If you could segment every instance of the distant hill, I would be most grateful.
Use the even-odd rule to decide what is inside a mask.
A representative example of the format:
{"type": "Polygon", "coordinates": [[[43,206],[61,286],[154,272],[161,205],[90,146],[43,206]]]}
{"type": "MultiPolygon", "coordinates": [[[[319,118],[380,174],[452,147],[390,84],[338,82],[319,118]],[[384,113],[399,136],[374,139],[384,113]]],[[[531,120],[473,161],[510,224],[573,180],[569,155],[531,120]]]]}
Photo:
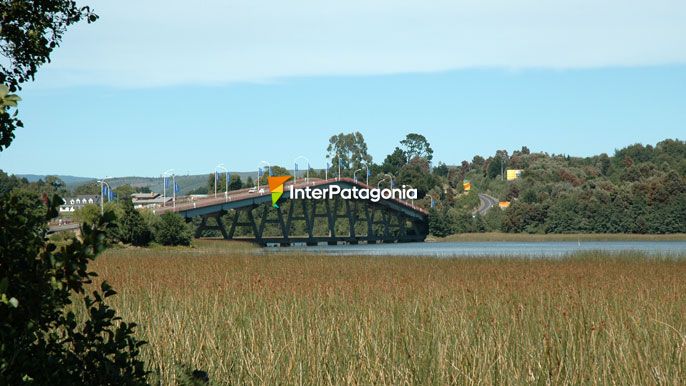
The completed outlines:
{"type": "MultiPolygon", "coordinates": [[[[64,181],[68,188],[71,189],[79,185],[86,183],[90,181],[95,180],[95,178],[87,177],[83,177],[64,175],[57,175],[57,177],[64,181]]],[[[26,178],[30,182],[35,182],[41,179],[45,179],[46,175],[24,174],[17,174],[16,176],[20,178],[26,178]]]]}
{"type": "MultiPolygon", "coordinates": [[[[107,180],[112,188],[128,184],[134,187],[147,187],[156,192],[162,192],[163,188],[163,179],[160,177],[143,177],[129,176],[127,177],[116,177],[107,180]]],[[[177,175],[175,179],[181,190],[182,195],[201,187],[207,186],[209,173],[200,175],[177,175]]],[[[68,189],[72,190],[77,187],[86,183],[97,180],[97,178],[60,175],[56,175],[66,184],[68,189]]],[[[44,178],[48,175],[22,174],[17,174],[17,177],[25,178],[30,182],[34,182],[44,178]]],[[[249,175],[256,179],[255,172],[233,172],[232,175],[239,175],[244,183],[249,175]]]]}

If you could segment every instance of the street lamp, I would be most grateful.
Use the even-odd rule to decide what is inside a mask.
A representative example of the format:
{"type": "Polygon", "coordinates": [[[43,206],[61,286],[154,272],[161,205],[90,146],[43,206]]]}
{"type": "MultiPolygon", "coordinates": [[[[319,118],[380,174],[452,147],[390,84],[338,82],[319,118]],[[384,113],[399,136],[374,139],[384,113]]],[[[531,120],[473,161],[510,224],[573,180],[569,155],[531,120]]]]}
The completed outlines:
{"type": "MultiPolygon", "coordinates": [[[[409,185],[403,185],[402,187],[404,191],[405,189],[409,187],[411,189],[413,189],[413,186],[409,185]]],[[[412,206],[414,207],[414,199],[411,199],[412,206]]]]}
{"type": "Polygon", "coordinates": [[[357,181],[356,174],[358,171],[362,171],[363,169],[361,168],[356,170],[353,173],[353,178],[356,183],[357,181]]]}
{"type": "Polygon", "coordinates": [[[385,173],[384,175],[390,177],[390,188],[392,189],[394,186],[394,177],[393,175],[389,173],[385,173]]]}
{"type": "Polygon", "coordinates": [[[216,173],[217,169],[222,169],[225,173],[225,180],[226,178],[225,185],[226,185],[225,192],[225,196],[229,195],[228,194],[228,169],[225,168],[223,164],[219,163],[216,167],[215,165],[215,185],[214,183],[215,193],[214,195],[216,199],[217,193],[217,184],[218,180],[217,175],[216,173]]]}
{"type": "MultiPolygon", "coordinates": [[[[260,180],[261,176],[260,173],[261,167],[258,166],[258,171],[257,186],[257,190],[259,194],[260,184],[260,180]]],[[[262,160],[259,165],[264,164],[266,164],[268,168],[268,172],[270,176],[271,174],[271,164],[266,161],[262,160]]]]}
{"type": "Polygon", "coordinates": [[[383,178],[379,181],[378,181],[377,185],[377,189],[380,189],[380,184],[387,179],[385,178],[390,176],[387,174],[385,174],[383,178]]]}
{"type": "MultiPolygon", "coordinates": [[[[163,206],[166,206],[166,194],[167,182],[167,178],[174,175],[174,169],[170,169],[162,173],[163,177],[163,206]]],[[[174,193],[174,202],[175,200],[175,192],[174,193]]],[[[175,191],[174,186],[173,188],[172,186],[174,192],[175,191]]]]}
{"type": "Polygon", "coordinates": [[[309,159],[301,155],[295,158],[294,161],[294,185],[296,181],[297,183],[297,172],[298,170],[296,161],[299,159],[303,159],[306,160],[307,164],[306,175],[306,184],[309,180],[309,175],[310,163],[309,159]]]}
{"type": "Polygon", "coordinates": [[[426,194],[426,196],[427,196],[431,199],[430,204],[430,208],[433,208],[434,206],[435,199],[430,194],[426,194]]]}
{"type": "MultiPolygon", "coordinates": [[[[109,184],[105,181],[108,178],[112,178],[110,177],[106,177],[101,180],[96,181],[100,183],[101,187],[100,191],[101,195],[101,217],[104,213],[104,198],[105,198],[103,193],[104,189],[104,185],[108,187],[108,192],[112,190],[109,184]]],[[[109,199],[108,197],[108,201],[109,203],[109,199]]]]}

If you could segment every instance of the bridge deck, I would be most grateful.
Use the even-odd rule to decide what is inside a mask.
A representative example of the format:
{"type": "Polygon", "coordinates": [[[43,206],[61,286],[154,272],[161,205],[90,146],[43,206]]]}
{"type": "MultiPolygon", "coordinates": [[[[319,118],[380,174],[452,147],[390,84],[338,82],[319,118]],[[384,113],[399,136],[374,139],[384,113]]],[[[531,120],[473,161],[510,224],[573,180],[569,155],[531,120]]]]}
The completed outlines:
{"type": "MultiPolygon", "coordinates": [[[[218,193],[216,197],[210,197],[193,201],[186,201],[179,203],[174,207],[170,206],[153,209],[154,214],[162,214],[170,211],[178,213],[185,217],[193,217],[217,211],[215,207],[221,207],[222,210],[237,209],[245,206],[258,205],[271,201],[271,195],[268,186],[261,186],[262,192],[248,192],[253,188],[231,191],[226,194],[223,192],[218,193]]],[[[372,189],[372,187],[350,178],[342,178],[324,180],[312,179],[308,182],[300,181],[295,184],[294,188],[324,188],[331,185],[338,185],[344,187],[350,187],[354,186],[365,189],[372,189]]],[[[429,215],[426,210],[420,207],[413,205],[409,202],[397,199],[389,199],[387,200],[381,200],[379,204],[391,204],[412,217],[420,217],[424,218],[429,215]]],[[[287,182],[284,186],[284,192],[282,199],[290,199],[290,188],[293,184],[287,182]]]]}

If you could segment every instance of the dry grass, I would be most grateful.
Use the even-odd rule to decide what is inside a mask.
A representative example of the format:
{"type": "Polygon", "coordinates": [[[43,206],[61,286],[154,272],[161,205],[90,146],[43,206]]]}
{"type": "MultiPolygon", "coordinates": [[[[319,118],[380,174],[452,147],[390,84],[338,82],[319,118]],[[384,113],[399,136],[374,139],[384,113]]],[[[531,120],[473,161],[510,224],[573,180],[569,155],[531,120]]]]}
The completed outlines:
{"type": "Polygon", "coordinates": [[[450,235],[444,238],[430,238],[430,241],[453,242],[538,242],[569,241],[573,242],[580,241],[682,241],[686,240],[686,234],[582,234],[537,234],[515,233],[490,232],[488,233],[467,233],[450,235]]]}
{"type": "Polygon", "coordinates": [[[303,255],[254,254],[249,246],[202,241],[196,249],[137,249],[109,250],[92,266],[120,292],[111,301],[126,319],[140,323],[140,335],[151,343],[144,352],[156,380],[165,385],[176,384],[176,369],[180,364],[207,370],[215,384],[516,384],[527,383],[550,384],[682,384],[686,376],[686,260],[656,260],[592,256],[561,260],[442,259],[390,257],[334,257],[303,255]]]}

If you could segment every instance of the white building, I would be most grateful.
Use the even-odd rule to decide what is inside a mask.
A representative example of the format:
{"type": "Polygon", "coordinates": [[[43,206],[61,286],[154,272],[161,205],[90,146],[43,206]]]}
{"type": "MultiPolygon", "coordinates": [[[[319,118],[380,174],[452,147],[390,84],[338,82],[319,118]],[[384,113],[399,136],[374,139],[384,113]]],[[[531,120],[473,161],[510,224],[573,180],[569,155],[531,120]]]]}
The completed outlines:
{"type": "Polygon", "coordinates": [[[73,212],[76,210],[81,208],[86,205],[91,204],[100,205],[100,195],[78,195],[78,196],[66,198],[63,198],[63,203],[58,210],[61,212],[73,212]]]}

